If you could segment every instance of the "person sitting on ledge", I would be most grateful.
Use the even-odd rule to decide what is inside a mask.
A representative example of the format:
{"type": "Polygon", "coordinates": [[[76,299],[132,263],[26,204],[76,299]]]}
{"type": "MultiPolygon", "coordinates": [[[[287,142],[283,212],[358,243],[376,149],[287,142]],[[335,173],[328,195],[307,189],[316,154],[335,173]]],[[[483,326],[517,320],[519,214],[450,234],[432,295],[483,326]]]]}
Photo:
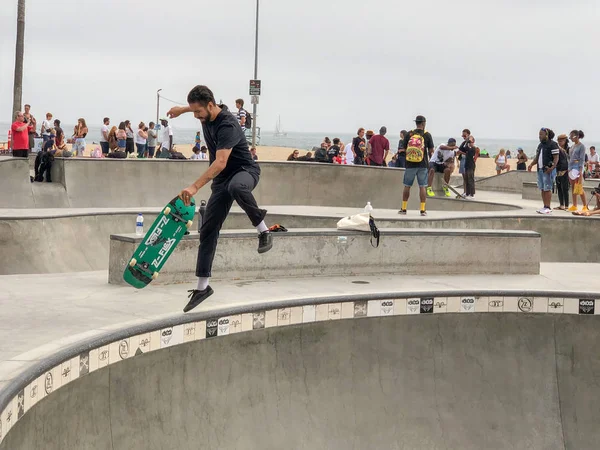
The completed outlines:
{"type": "Polygon", "coordinates": [[[506,152],[505,149],[500,149],[499,154],[495,157],[497,175],[500,175],[502,171],[506,170],[506,172],[510,171],[511,167],[507,162],[508,157],[506,152]]]}
{"type": "Polygon", "coordinates": [[[572,212],[573,215],[584,216],[600,215],[600,183],[591,193],[594,198],[595,196],[596,204],[596,205],[594,209],[590,211],[591,210],[576,211],[572,212]]]}
{"type": "Polygon", "coordinates": [[[295,150],[288,156],[287,161],[294,161],[298,160],[299,155],[299,151],[297,150],[295,150]]]}
{"type": "Polygon", "coordinates": [[[305,156],[300,156],[295,160],[298,161],[305,161],[307,162],[314,161],[313,157],[312,156],[312,152],[308,151],[305,156]]]}

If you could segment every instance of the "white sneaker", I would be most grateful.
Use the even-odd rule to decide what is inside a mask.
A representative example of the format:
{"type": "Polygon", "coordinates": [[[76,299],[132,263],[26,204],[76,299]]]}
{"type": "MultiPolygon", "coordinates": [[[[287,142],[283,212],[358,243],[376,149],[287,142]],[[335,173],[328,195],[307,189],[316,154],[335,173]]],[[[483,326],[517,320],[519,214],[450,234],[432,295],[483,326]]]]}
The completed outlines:
{"type": "Polygon", "coordinates": [[[552,210],[549,208],[544,207],[536,211],[537,213],[542,214],[548,214],[552,213],[552,210]]]}

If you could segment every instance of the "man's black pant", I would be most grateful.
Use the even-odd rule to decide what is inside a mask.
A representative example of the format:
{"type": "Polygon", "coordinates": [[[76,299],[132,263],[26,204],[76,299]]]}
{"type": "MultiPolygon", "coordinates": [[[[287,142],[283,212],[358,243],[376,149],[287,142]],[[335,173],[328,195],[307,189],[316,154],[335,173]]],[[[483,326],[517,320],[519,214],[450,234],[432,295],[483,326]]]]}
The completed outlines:
{"type": "Polygon", "coordinates": [[[18,158],[28,158],[29,149],[13,149],[12,154],[13,157],[18,158]]]}
{"type": "Polygon", "coordinates": [[[200,232],[200,241],[196,269],[196,277],[210,277],[214,256],[221,227],[229,212],[234,200],[246,213],[254,227],[258,226],[265,218],[267,211],[259,208],[251,191],[257,186],[259,181],[260,169],[256,167],[243,170],[224,180],[215,179],[211,187],[212,193],[207,203],[204,218],[200,232]]]}
{"type": "Polygon", "coordinates": [[[465,195],[468,196],[474,196],[475,194],[475,179],[474,175],[475,171],[474,169],[465,169],[465,195]]]}
{"type": "Polygon", "coordinates": [[[568,171],[564,171],[566,172],[561,176],[556,176],[556,183],[558,194],[560,205],[567,207],[569,207],[569,185],[570,187],[568,171]]]}

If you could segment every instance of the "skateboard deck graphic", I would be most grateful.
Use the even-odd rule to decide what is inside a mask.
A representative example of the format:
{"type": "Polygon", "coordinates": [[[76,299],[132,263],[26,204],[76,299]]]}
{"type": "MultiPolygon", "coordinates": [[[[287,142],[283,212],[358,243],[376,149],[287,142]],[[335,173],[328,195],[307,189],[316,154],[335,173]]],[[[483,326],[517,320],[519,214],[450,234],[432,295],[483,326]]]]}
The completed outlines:
{"type": "Polygon", "coordinates": [[[123,277],[125,282],[136,288],[141,289],[145,287],[157,277],[161,269],[191,225],[195,212],[195,201],[191,198],[191,204],[186,207],[180,198],[176,197],[168,203],[148,230],[140,244],[130,259],[124,271],[123,277]]]}

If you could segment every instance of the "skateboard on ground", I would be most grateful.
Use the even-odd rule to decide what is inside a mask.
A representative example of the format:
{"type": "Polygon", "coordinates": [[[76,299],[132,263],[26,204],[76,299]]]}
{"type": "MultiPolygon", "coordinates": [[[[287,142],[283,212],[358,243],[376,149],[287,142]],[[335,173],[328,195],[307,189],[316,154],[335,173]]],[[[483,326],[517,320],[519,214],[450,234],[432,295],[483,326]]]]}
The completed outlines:
{"type": "Polygon", "coordinates": [[[148,230],[142,241],[132,256],[124,271],[123,277],[125,282],[138,289],[143,288],[157,278],[161,269],[182,238],[191,226],[195,211],[195,202],[192,197],[190,206],[185,206],[182,199],[176,197],[168,203],[148,230]]]}
{"type": "Polygon", "coordinates": [[[458,192],[455,188],[448,184],[444,184],[444,186],[448,188],[449,190],[455,194],[457,199],[464,199],[463,195],[458,192]]]}

